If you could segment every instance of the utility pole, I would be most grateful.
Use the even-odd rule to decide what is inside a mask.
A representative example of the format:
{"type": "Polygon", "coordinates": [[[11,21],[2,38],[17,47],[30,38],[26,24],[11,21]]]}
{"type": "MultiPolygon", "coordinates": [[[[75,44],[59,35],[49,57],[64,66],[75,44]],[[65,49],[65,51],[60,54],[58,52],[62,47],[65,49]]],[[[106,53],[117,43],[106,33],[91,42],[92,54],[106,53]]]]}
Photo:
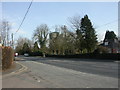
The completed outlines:
{"type": "Polygon", "coordinates": [[[14,44],[13,37],[13,33],[11,34],[12,40],[12,48],[14,48],[14,44]]]}
{"type": "Polygon", "coordinates": [[[6,35],[7,33],[6,38],[6,43],[8,47],[9,45],[9,26],[7,21],[6,24],[6,35]]]}
{"type": "Polygon", "coordinates": [[[2,46],[2,35],[0,31],[0,46],[2,46]]]}

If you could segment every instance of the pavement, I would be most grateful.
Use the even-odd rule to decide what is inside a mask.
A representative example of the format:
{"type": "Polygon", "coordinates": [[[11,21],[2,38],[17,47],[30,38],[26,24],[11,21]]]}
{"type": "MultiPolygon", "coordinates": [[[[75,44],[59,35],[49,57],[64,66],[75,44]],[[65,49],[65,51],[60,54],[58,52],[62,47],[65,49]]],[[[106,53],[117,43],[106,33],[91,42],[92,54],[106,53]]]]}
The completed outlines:
{"type": "Polygon", "coordinates": [[[4,71],[2,73],[3,76],[7,75],[13,72],[17,71],[23,67],[19,64],[15,62],[14,63],[11,68],[4,71]]]}
{"type": "Polygon", "coordinates": [[[29,60],[30,58],[30,56],[28,60],[28,58],[20,58],[17,62],[23,66],[23,68],[22,70],[18,70],[18,72],[14,72],[13,75],[8,75],[10,76],[3,77],[3,82],[2,80],[3,86],[2,84],[3,88],[118,88],[118,78],[106,76],[95,74],[83,72],[63,67],[59,67],[54,65],[48,64],[43,63],[34,61],[33,60],[29,60]],[[22,72],[19,72],[20,71],[22,72]]]}
{"type": "Polygon", "coordinates": [[[21,65],[15,62],[14,62],[11,68],[4,71],[1,70],[0,73],[1,71],[0,76],[0,87],[2,90],[2,79],[8,76],[13,75],[15,75],[12,73],[18,71],[22,68],[23,68],[21,65]]]}

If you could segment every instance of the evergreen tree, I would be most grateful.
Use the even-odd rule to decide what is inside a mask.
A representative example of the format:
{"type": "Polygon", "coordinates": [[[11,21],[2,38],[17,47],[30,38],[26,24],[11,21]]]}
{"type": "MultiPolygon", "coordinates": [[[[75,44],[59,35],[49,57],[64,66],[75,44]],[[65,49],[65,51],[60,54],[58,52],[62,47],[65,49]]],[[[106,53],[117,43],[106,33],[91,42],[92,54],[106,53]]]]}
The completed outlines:
{"type": "Polygon", "coordinates": [[[104,40],[108,39],[106,40],[112,40],[117,39],[116,34],[112,31],[106,31],[105,38],[104,40]]]}
{"type": "Polygon", "coordinates": [[[76,32],[77,37],[76,38],[76,48],[78,53],[82,53],[83,49],[82,44],[83,42],[82,33],[80,29],[77,29],[76,32]]]}
{"type": "Polygon", "coordinates": [[[26,53],[30,53],[30,51],[31,51],[29,46],[28,43],[24,43],[22,50],[23,54],[26,53]]]}
{"type": "Polygon", "coordinates": [[[94,28],[93,27],[91,22],[87,15],[85,15],[84,18],[81,19],[81,28],[80,26],[82,34],[84,41],[82,43],[83,48],[85,48],[86,49],[88,53],[90,53],[94,51],[97,43],[97,36],[94,28]]]}

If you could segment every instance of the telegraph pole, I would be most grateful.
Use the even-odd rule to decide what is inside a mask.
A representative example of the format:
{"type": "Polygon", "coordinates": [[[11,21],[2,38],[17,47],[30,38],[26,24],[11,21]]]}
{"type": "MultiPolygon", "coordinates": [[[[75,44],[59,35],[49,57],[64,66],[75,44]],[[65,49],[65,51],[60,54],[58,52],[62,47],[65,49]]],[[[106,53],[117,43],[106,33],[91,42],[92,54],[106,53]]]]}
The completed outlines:
{"type": "Polygon", "coordinates": [[[13,37],[13,33],[11,34],[12,40],[12,48],[14,48],[14,44],[13,37]]]}
{"type": "Polygon", "coordinates": [[[7,33],[6,38],[6,45],[9,46],[9,29],[8,20],[6,23],[6,35],[7,33]]]}

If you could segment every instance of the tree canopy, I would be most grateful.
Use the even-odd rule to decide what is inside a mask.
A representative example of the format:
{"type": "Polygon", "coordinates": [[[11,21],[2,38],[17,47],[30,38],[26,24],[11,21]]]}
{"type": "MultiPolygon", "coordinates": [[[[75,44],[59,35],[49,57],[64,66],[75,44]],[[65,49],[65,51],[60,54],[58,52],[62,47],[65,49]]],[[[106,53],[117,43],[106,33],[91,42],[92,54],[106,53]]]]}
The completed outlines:
{"type": "Polygon", "coordinates": [[[110,40],[117,39],[117,38],[116,34],[112,31],[107,30],[105,36],[104,40],[107,40],[105,39],[110,40]]]}
{"type": "Polygon", "coordinates": [[[40,24],[42,25],[38,26],[34,32],[34,36],[35,40],[39,43],[41,48],[47,47],[46,46],[47,38],[49,29],[47,25],[45,24],[40,24]]]}
{"type": "MultiPolygon", "coordinates": [[[[49,26],[48,28],[47,24],[42,24],[35,29],[34,32],[33,37],[35,41],[33,46],[32,44],[32,50],[31,48],[32,53],[36,52],[37,53],[39,52],[53,54],[61,55],[76,54],[87,53],[91,53],[96,49],[97,43],[97,36],[94,28],[91,21],[88,17],[88,15],[86,15],[82,18],[79,17],[75,17],[70,21],[72,25],[74,31],[71,31],[66,25],[62,25],[58,27],[55,28],[55,32],[53,32],[49,33],[49,26]],[[37,46],[40,45],[40,47],[37,46]],[[48,36],[49,34],[49,38],[48,36]],[[48,41],[49,39],[49,43],[48,41]]],[[[22,50],[23,48],[24,50],[24,52],[29,52],[26,49],[30,50],[29,49],[29,43],[24,43],[22,50]]]]}
{"type": "Polygon", "coordinates": [[[81,19],[81,25],[80,30],[77,31],[78,32],[79,31],[79,37],[81,37],[81,41],[80,39],[81,43],[81,48],[86,49],[88,53],[90,53],[94,51],[96,47],[97,41],[97,36],[94,28],[93,27],[93,26],[90,20],[86,14],[84,17],[84,18],[81,19]]]}
{"type": "Polygon", "coordinates": [[[23,45],[22,52],[23,50],[23,54],[26,53],[30,53],[31,52],[30,47],[28,44],[28,43],[25,42],[23,45]]]}

